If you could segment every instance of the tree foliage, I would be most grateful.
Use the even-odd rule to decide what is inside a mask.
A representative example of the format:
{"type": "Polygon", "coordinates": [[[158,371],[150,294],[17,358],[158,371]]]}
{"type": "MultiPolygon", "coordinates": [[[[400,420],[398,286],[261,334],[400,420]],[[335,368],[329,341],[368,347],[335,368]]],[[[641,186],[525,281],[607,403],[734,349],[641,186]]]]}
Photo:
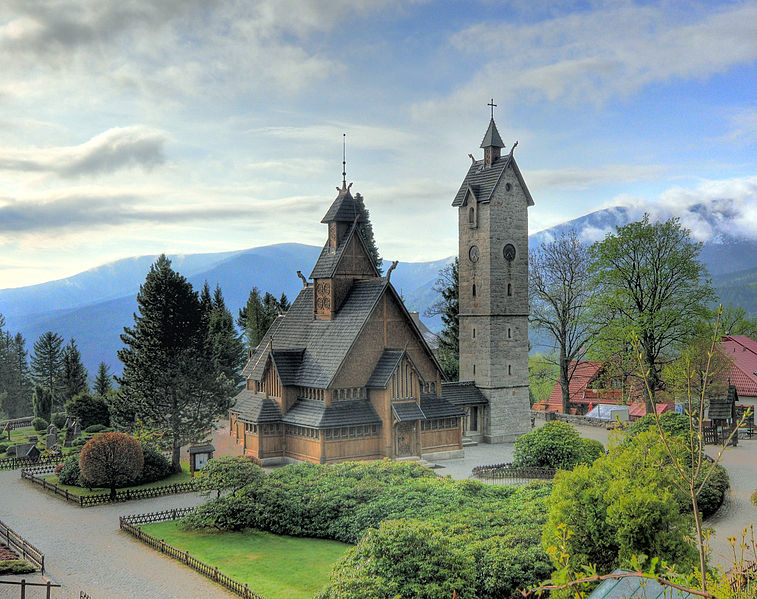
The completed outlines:
{"type": "Polygon", "coordinates": [[[41,418],[49,422],[51,418],[52,410],[52,395],[49,390],[37,384],[34,389],[33,400],[33,407],[34,417],[41,418]]]}
{"type": "Polygon", "coordinates": [[[699,335],[690,340],[681,350],[676,359],[664,365],[661,376],[665,383],[666,390],[680,403],[684,402],[690,392],[695,398],[703,394],[707,405],[711,399],[724,398],[728,392],[729,378],[733,364],[733,359],[722,348],[719,344],[710,349],[712,339],[703,335],[699,335]]]}
{"type": "Polygon", "coordinates": [[[152,266],[137,296],[139,313],[134,315],[134,326],[125,328],[121,338],[126,346],[117,353],[124,366],[119,392],[111,401],[111,410],[120,424],[133,428],[139,419],[144,425],[163,433],[163,439],[171,445],[173,470],[179,472],[180,446],[205,436],[217,417],[227,411],[230,401],[230,390],[216,375],[207,342],[207,330],[203,323],[203,314],[198,295],[186,279],[171,268],[169,260],[163,254],[152,266]]]}
{"type": "Polygon", "coordinates": [[[40,336],[34,344],[31,359],[31,373],[33,382],[50,393],[53,408],[57,410],[62,407],[63,387],[63,375],[62,371],[63,359],[63,337],[51,331],[47,331],[40,336]]]}
{"type": "Polygon", "coordinates": [[[203,310],[207,309],[208,345],[212,362],[217,376],[223,376],[232,386],[237,387],[242,381],[241,369],[244,363],[246,352],[243,344],[235,329],[232,315],[226,307],[221,289],[217,285],[208,307],[203,304],[203,310]]]}
{"type": "Polygon", "coordinates": [[[608,354],[625,350],[634,335],[638,337],[642,359],[640,376],[645,380],[647,411],[653,411],[655,393],[660,386],[662,365],[665,358],[687,343],[696,333],[700,322],[706,320],[714,295],[706,270],[699,259],[701,243],[692,241],[690,231],[683,227],[677,218],[652,224],[646,214],[642,220],[621,227],[590,247],[590,270],[593,293],[592,318],[601,325],[600,338],[608,354]]]}
{"type": "Polygon", "coordinates": [[[4,413],[7,418],[16,418],[29,415],[32,411],[32,397],[33,389],[27,359],[27,353],[23,336],[19,333],[14,334],[4,329],[5,323],[4,317],[0,313],[0,413],[4,413]]]}
{"type": "Polygon", "coordinates": [[[437,357],[446,377],[454,382],[459,376],[459,263],[457,257],[453,262],[442,268],[439,272],[439,277],[432,289],[436,293],[442,297],[423,313],[427,316],[433,316],[440,315],[443,323],[443,328],[438,336],[439,344],[437,357]]]}
{"type": "Polygon", "coordinates": [[[74,339],[70,339],[69,344],[64,347],[62,351],[61,378],[62,395],[61,400],[64,405],[78,395],[89,391],[88,378],[88,373],[82,362],[81,355],[74,339]]]}
{"type": "Polygon", "coordinates": [[[96,396],[86,392],[77,395],[65,405],[67,415],[76,417],[82,429],[86,429],[93,425],[102,425],[106,427],[110,426],[110,415],[109,408],[105,400],[102,396],[96,396]]]}
{"type": "Polygon", "coordinates": [[[547,357],[540,353],[529,355],[528,365],[529,371],[529,395],[531,405],[547,400],[551,394],[558,377],[558,371],[555,359],[547,357]]]}
{"type": "Polygon", "coordinates": [[[111,499],[115,499],[117,488],[132,483],[142,471],[144,460],[142,449],[138,441],[125,433],[115,432],[110,432],[97,435],[88,441],[83,447],[79,456],[79,462],[81,477],[90,486],[109,488],[111,499]]]}
{"type": "Polygon", "coordinates": [[[237,456],[223,456],[208,461],[204,468],[198,474],[196,480],[196,487],[203,491],[216,491],[219,498],[223,491],[235,494],[248,485],[261,483],[265,472],[249,458],[237,456]]]}
{"type": "Polygon", "coordinates": [[[529,252],[529,274],[530,322],[536,328],[546,332],[554,342],[554,353],[558,370],[558,381],[561,387],[563,412],[568,414],[570,401],[569,387],[579,361],[592,338],[593,320],[587,317],[591,296],[588,277],[589,255],[586,247],[579,239],[575,231],[571,230],[569,234],[563,234],[554,240],[545,242],[529,252]]]}
{"type": "Polygon", "coordinates": [[[268,291],[263,296],[257,287],[253,287],[245,305],[239,309],[237,324],[240,329],[248,349],[254,349],[260,342],[280,312],[288,311],[289,305],[286,297],[283,293],[281,299],[287,302],[286,307],[268,291]]]}
{"type": "Polygon", "coordinates": [[[357,206],[360,217],[358,227],[358,231],[361,236],[372,259],[379,273],[382,273],[382,268],[383,260],[378,250],[376,243],[372,226],[370,219],[370,214],[365,205],[363,196],[357,192],[354,199],[357,206]]]}
{"type": "Polygon", "coordinates": [[[109,366],[104,362],[99,362],[97,374],[94,381],[93,390],[96,396],[105,397],[113,390],[113,378],[109,366]]]}

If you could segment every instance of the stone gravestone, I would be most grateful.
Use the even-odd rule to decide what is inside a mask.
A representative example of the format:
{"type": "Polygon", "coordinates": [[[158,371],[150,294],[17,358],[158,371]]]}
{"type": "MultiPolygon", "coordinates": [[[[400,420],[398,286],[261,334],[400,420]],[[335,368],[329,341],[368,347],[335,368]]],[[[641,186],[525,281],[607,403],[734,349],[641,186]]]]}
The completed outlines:
{"type": "Polygon", "coordinates": [[[64,447],[71,447],[74,440],[79,437],[81,433],[81,429],[77,419],[74,417],[68,417],[66,421],[66,426],[64,443],[64,447]]]}
{"type": "Polygon", "coordinates": [[[58,435],[58,429],[53,423],[47,428],[46,447],[47,450],[51,450],[59,444],[58,435]]]}

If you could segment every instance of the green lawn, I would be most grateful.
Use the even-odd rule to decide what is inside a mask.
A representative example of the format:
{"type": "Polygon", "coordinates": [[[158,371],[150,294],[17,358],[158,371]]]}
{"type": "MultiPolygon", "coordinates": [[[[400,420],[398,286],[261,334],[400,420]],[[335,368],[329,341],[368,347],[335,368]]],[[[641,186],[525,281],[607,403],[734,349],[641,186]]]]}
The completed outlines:
{"type": "Polygon", "coordinates": [[[177,522],[173,521],[141,526],[144,531],[184,551],[219,570],[237,581],[248,584],[250,589],[268,599],[309,599],[326,584],[330,568],[350,546],[336,541],[275,535],[271,533],[251,529],[238,533],[229,532],[217,533],[202,531],[182,531],[177,522]]]}
{"type": "MultiPolygon", "coordinates": [[[[150,488],[178,483],[188,482],[192,480],[189,470],[189,464],[186,462],[182,462],[182,472],[177,474],[172,475],[160,481],[138,486],[134,486],[119,488],[118,491],[150,488]]],[[[110,490],[106,488],[94,488],[91,490],[85,488],[69,485],[63,485],[59,483],[57,475],[42,476],[42,478],[51,483],[59,485],[58,487],[78,496],[85,496],[105,493],[109,493],[110,490]]]]}

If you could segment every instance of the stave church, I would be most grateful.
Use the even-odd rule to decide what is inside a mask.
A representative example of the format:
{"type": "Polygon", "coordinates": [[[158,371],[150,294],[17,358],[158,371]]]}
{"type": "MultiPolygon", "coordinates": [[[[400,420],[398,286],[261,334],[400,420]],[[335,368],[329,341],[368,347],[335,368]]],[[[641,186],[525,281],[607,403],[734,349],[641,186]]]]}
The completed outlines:
{"type": "Polygon", "coordinates": [[[527,208],[534,204],[511,151],[503,156],[504,147],[492,115],[482,144],[484,159],[473,161],[451,205],[457,208],[459,233],[460,382],[446,382],[437,359],[390,281],[392,266],[384,277],[379,273],[360,232],[360,209],[345,180],[321,221],[327,227],[327,240],[308,278],[300,274],[304,285],[288,311],[277,317],[243,369],[246,382],[230,411],[230,432],[246,454],[266,465],[294,461],[325,463],[353,460],[424,458],[429,460],[462,457],[464,443],[512,441],[530,428],[528,388],[527,208]]]}

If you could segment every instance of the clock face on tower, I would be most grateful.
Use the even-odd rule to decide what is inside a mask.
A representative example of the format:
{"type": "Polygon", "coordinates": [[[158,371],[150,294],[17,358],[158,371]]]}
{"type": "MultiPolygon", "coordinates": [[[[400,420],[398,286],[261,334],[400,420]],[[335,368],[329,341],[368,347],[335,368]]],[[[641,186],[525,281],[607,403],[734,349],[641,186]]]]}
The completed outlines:
{"type": "Polygon", "coordinates": [[[479,257],[479,251],[478,246],[474,245],[470,247],[469,252],[469,257],[470,261],[474,263],[478,261],[479,257]]]}

